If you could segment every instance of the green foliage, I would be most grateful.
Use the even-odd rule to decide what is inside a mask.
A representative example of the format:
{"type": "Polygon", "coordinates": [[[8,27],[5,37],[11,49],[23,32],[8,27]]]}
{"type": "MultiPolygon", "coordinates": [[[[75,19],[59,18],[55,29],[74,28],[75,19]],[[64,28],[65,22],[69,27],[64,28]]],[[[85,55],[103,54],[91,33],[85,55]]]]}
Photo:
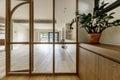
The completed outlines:
{"type": "Polygon", "coordinates": [[[115,18],[113,16],[114,13],[115,15],[115,12],[113,12],[109,14],[105,13],[104,11],[105,7],[109,4],[107,3],[102,2],[101,6],[95,11],[94,10],[93,14],[89,13],[88,14],[82,13],[84,14],[79,14],[79,12],[76,12],[76,16],[77,16],[74,20],[73,18],[70,25],[70,29],[73,29],[72,25],[74,24],[72,23],[78,22],[78,23],[80,27],[85,29],[88,33],[102,33],[106,28],[120,25],[120,20],[116,20],[116,21],[111,22],[110,23],[111,19],[115,18]]]}

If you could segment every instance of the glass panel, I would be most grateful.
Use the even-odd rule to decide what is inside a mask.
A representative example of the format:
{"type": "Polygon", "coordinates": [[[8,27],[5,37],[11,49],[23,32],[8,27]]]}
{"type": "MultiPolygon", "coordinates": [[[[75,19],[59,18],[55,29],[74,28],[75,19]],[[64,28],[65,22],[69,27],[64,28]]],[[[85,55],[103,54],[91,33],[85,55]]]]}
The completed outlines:
{"type": "Polygon", "coordinates": [[[11,0],[11,10],[16,6],[21,3],[26,1],[24,0],[11,0]]]}
{"type": "MultiPolygon", "coordinates": [[[[5,24],[3,23],[0,23],[0,39],[5,39],[5,24]]],[[[4,22],[4,20],[2,21],[4,22]]],[[[1,22],[1,21],[0,20],[0,22],[1,22]]]]}
{"type": "Polygon", "coordinates": [[[0,40],[3,39],[5,40],[5,34],[0,33],[0,40]]]}
{"type": "Polygon", "coordinates": [[[55,72],[58,73],[76,73],[76,44],[56,44],[55,47],[55,72]]]}
{"type": "Polygon", "coordinates": [[[33,73],[52,73],[53,71],[53,45],[51,44],[38,44],[34,45],[34,66],[33,73]]]}
{"type": "Polygon", "coordinates": [[[40,24],[42,23],[38,24],[35,23],[34,26],[34,42],[53,42],[53,34],[49,34],[54,32],[53,31],[52,28],[53,30],[53,25],[51,24],[40,24]],[[45,28],[45,27],[51,27],[46,29],[45,28]]]}
{"type": "MultiPolygon", "coordinates": [[[[55,37],[55,42],[59,42],[59,32],[56,32],[54,33],[55,37]]],[[[49,38],[50,42],[53,42],[53,32],[49,32],[48,35],[49,33],[49,38]]]]}
{"type": "Polygon", "coordinates": [[[19,71],[17,72],[22,71],[28,71],[29,69],[29,45],[21,44],[13,44],[15,45],[11,45],[10,49],[11,47],[11,52],[10,57],[11,55],[11,61],[10,59],[11,64],[10,65],[11,71],[15,71],[15,72],[19,71]]]}
{"type": "Polygon", "coordinates": [[[70,30],[70,23],[73,18],[75,18],[76,6],[76,0],[70,0],[72,1],[66,0],[55,0],[55,16],[56,20],[55,27],[55,31],[59,33],[59,42],[75,42],[76,40],[76,26],[74,23],[73,27],[74,25],[74,29],[72,30],[70,30]]]}
{"type": "Polygon", "coordinates": [[[53,15],[52,17],[53,13],[53,0],[34,0],[34,15],[35,13],[34,18],[34,42],[54,42],[51,40],[53,39],[49,37],[49,35],[50,37],[49,32],[53,32],[53,15]]]}
{"type": "Polygon", "coordinates": [[[13,14],[11,22],[11,42],[28,42],[29,40],[29,6],[30,5],[26,4],[24,5],[23,5],[16,9],[16,10],[13,14]]]}
{"type": "Polygon", "coordinates": [[[4,77],[5,76],[6,68],[6,61],[5,63],[6,56],[4,50],[3,52],[4,48],[3,50],[1,45],[0,48],[0,78],[4,77]],[[1,51],[1,49],[2,49],[2,50],[1,51]]]}

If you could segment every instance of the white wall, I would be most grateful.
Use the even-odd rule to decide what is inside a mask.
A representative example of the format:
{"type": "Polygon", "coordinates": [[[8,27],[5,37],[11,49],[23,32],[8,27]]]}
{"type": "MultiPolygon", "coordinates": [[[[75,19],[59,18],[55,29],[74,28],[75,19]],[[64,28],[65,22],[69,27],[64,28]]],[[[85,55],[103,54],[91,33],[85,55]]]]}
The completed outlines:
{"type": "MultiPolygon", "coordinates": [[[[75,18],[76,6],[76,0],[70,0],[72,1],[68,0],[56,0],[55,3],[56,4],[55,9],[56,10],[55,15],[57,22],[55,26],[56,29],[63,32],[62,33],[61,36],[62,34],[61,39],[63,38],[63,36],[62,38],[63,34],[65,39],[66,37],[66,28],[67,26],[66,25],[71,22],[72,19],[75,18]],[[64,29],[64,30],[61,29],[65,28],[64,29]]],[[[76,34],[75,32],[73,35],[76,34]]]]}
{"type": "Polygon", "coordinates": [[[0,17],[5,17],[5,1],[7,0],[0,0],[0,17]]]}
{"type": "MultiPolygon", "coordinates": [[[[86,14],[90,12],[93,12],[94,4],[94,0],[79,0],[79,12],[82,13],[86,13],[86,14]]],[[[79,42],[87,42],[88,40],[87,33],[83,28],[79,28],[78,36],[79,42]]]]}
{"type": "Polygon", "coordinates": [[[76,41],[76,29],[73,29],[71,33],[72,37],[71,35],[71,40],[76,41]]]}
{"type": "Polygon", "coordinates": [[[13,41],[16,42],[27,42],[29,39],[29,35],[28,28],[26,26],[15,23],[13,23],[13,41]]]}
{"type": "MultiPolygon", "coordinates": [[[[40,33],[43,32],[53,32],[53,29],[35,29],[34,34],[34,38],[35,42],[40,42],[40,33]]],[[[59,32],[59,40],[61,40],[61,31],[56,30],[54,31],[59,32]]]]}
{"type": "Polygon", "coordinates": [[[5,35],[4,34],[0,34],[0,39],[5,39],[5,35]]]}
{"type": "Polygon", "coordinates": [[[34,38],[35,42],[40,42],[40,33],[43,32],[53,32],[53,30],[51,29],[35,29],[34,34],[34,38]]]}
{"type": "MultiPolygon", "coordinates": [[[[100,39],[100,43],[105,44],[116,45],[120,45],[120,27],[112,27],[110,28],[109,28],[104,31],[103,31],[102,35],[100,39]]],[[[85,13],[92,12],[94,7],[94,0],[79,0],[79,10],[81,13],[85,13]]],[[[87,32],[83,29],[80,29],[79,27],[79,42],[87,42],[88,40],[87,36],[87,32]]],[[[114,12],[116,12],[115,16],[114,14],[115,19],[113,20],[120,19],[120,7],[118,8],[117,8],[107,13],[114,12]]]]}
{"type": "MultiPolygon", "coordinates": [[[[5,0],[0,0],[0,24],[3,25],[4,25],[5,21],[4,19],[5,15],[5,0]]],[[[5,39],[5,34],[0,34],[0,39],[5,39]]],[[[0,31],[0,32],[4,32],[5,31],[0,31]]]]}
{"type": "MultiPolygon", "coordinates": [[[[100,41],[100,43],[107,44],[116,45],[120,45],[120,26],[118,27],[113,27],[109,28],[104,31],[103,31],[100,41]]],[[[117,8],[109,12],[108,14],[111,12],[116,12],[114,15],[115,19],[113,20],[120,19],[120,7],[117,8]]]]}
{"type": "Polygon", "coordinates": [[[79,12],[82,13],[86,13],[93,12],[94,4],[94,0],[79,0],[79,12]]]}

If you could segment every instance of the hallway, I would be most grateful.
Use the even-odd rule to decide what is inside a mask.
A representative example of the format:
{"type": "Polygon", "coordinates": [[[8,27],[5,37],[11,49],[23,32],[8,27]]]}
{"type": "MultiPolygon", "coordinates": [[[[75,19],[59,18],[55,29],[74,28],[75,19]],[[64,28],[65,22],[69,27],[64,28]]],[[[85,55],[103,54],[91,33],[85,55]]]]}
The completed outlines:
{"type": "MultiPolygon", "coordinates": [[[[62,45],[60,44],[56,44],[55,49],[55,73],[76,73],[76,45],[72,44],[66,44],[65,47],[67,48],[62,48],[62,45]],[[72,67],[69,67],[70,66],[72,67]]],[[[34,49],[33,58],[34,58],[33,62],[34,60],[33,69],[33,73],[53,73],[53,48],[52,44],[35,44],[34,49]]],[[[11,52],[11,61],[10,59],[11,63],[10,65],[11,69],[11,72],[23,71],[27,72],[29,69],[29,46],[24,44],[25,45],[10,45],[13,46],[11,52]]],[[[5,64],[5,53],[3,52],[1,53],[0,54],[0,64],[5,64]]],[[[3,74],[5,66],[1,66],[3,67],[0,67],[1,70],[0,71],[2,71],[1,74],[3,74]]]]}

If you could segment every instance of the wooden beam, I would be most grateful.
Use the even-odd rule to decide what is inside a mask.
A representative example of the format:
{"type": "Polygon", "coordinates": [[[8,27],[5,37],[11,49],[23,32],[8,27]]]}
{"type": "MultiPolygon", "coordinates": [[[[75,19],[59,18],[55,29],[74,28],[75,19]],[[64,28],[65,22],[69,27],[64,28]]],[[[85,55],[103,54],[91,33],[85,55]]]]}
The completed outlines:
{"type": "Polygon", "coordinates": [[[17,0],[20,1],[30,1],[28,0],[17,0]]]}
{"type": "Polygon", "coordinates": [[[109,6],[105,8],[104,12],[107,12],[116,8],[120,6],[120,0],[118,0],[109,6]]]}
{"type": "MultiPolygon", "coordinates": [[[[33,21],[35,22],[33,23],[53,23],[53,20],[48,20],[50,19],[46,20],[43,20],[37,19],[33,21]]],[[[29,20],[27,19],[14,19],[13,21],[16,23],[29,23],[29,20]]],[[[55,22],[56,22],[56,21],[55,20],[55,22]]]]}
{"type": "Polygon", "coordinates": [[[94,11],[98,9],[99,7],[99,0],[94,0],[94,11]]]}
{"type": "Polygon", "coordinates": [[[5,23],[5,18],[4,17],[0,17],[0,23],[5,23]]]}
{"type": "MultiPolygon", "coordinates": [[[[116,1],[107,7],[105,8],[103,12],[107,12],[116,8],[120,6],[120,0],[116,0],[116,1]]],[[[95,6],[94,7],[94,11],[98,9],[99,7],[99,1],[101,0],[94,0],[95,6]]]]}
{"type": "Polygon", "coordinates": [[[0,31],[5,31],[5,29],[1,29],[0,27],[0,31]]]}
{"type": "Polygon", "coordinates": [[[5,25],[1,25],[0,23],[0,27],[5,27],[5,25]]]}
{"type": "Polygon", "coordinates": [[[27,70],[23,70],[11,71],[12,72],[29,72],[29,68],[28,70],[26,69],[27,70]]]}

